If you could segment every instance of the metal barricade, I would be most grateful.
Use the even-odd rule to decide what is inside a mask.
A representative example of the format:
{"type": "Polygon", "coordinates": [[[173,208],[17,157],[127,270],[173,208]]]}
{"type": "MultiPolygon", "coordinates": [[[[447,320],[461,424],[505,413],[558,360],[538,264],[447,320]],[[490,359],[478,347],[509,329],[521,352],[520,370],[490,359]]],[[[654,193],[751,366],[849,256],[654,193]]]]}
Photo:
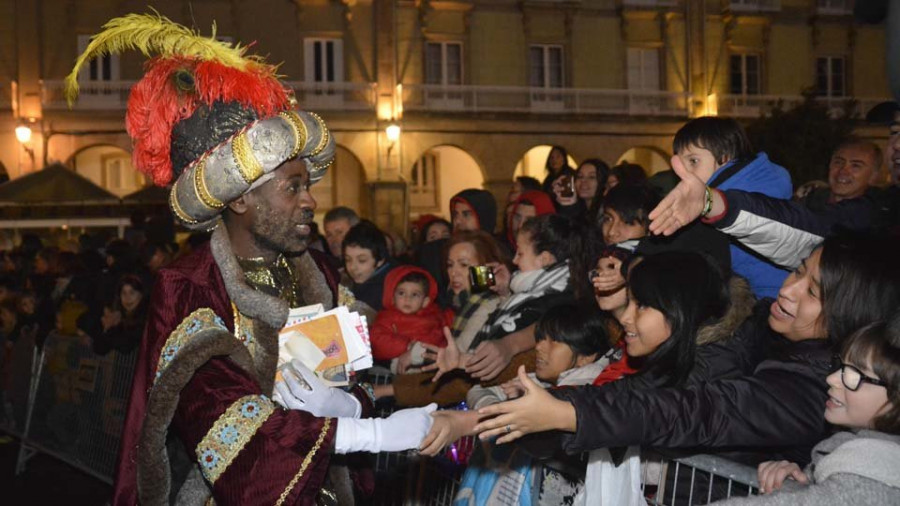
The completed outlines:
{"type": "Polygon", "coordinates": [[[17,474],[23,472],[29,458],[37,452],[46,453],[107,483],[112,483],[137,354],[136,350],[126,354],[113,351],[103,356],[95,355],[88,344],[78,337],[51,333],[40,352],[34,347],[25,419],[21,426],[21,447],[16,469],[17,474]]]}

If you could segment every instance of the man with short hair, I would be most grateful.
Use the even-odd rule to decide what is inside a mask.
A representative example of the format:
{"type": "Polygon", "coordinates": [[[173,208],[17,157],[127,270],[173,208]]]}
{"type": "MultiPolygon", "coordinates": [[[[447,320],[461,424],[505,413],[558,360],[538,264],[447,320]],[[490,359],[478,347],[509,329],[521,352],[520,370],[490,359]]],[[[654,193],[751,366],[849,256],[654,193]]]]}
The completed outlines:
{"type": "Polygon", "coordinates": [[[325,214],[323,226],[326,240],[330,254],[337,259],[340,265],[342,256],[342,244],[343,240],[350,228],[359,223],[360,219],[357,213],[353,210],[344,206],[338,206],[330,210],[325,214]]]}
{"type": "Polygon", "coordinates": [[[876,184],[881,174],[881,167],[883,163],[882,151],[875,143],[856,138],[852,138],[839,145],[833,153],[829,165],[828,180],[829,188],[811,192],[803,201],[809,208],[815,211],[821,210],[823,206],[835,204],[845,200],[861,198],[876,184]]]}
{"type": "Polygon", "coordinates": [[[313,504],[319,501],[342,503],[353,501],[353,482],[344,466],[330,466],[331,454],[406,450],[417,447],[431,426],[430,410],[398,412],[386,420],[358,418],[372,407],[371,398],[358,384],[351,393],[327,388],[298,362],[275,379],[279,350],[278,336],[292,308],[319,303],[326,309],[356,302],[338,287],[338,278],[321,253],[306,248],[316,204],[308,188],[323,176],[334,159],[335,143],[321,117],[298,109],[291,93],[275,76],[275,67],[237,47],[203,37],[158,15],[130,15],[111,20],[89,45],[67,81],[67,96],[74,100],[79,68],[93,57],[133,47],[161,55],[148,62],[145,75],[131,89],[125,121],[134,145],[134,165],[161,186],[171,184],[169,203],[175,218],[188,229],[213,231],[208,242],[159,272],[138,357],[122,438],[113,505],[156,504],[313,504]]]}

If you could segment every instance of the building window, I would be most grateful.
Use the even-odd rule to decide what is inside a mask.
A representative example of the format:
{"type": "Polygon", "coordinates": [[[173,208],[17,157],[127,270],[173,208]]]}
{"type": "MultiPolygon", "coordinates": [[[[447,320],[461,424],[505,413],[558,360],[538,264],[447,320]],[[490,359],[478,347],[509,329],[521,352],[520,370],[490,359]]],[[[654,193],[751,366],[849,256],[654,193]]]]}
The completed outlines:
{"type": "Polygon", "coordinates": [[[440,155],[438,151],[430,150],[423,154],[412,167],[409,185],[410,205],[412,209],[421,212],[438,210],[440,206],[438,187],[438,174],[440,162],[440,155]]]}
{"type": "Polygon", "coordinates": [[[627,86],[629,90],[657,90],[661,89],[660,74],[659,50],[651,48],[627,48],[627,86]]]}
{"type": "Polygon", "coordinates": [[[842,97],[846,95],[846,66],[844,57],[818,57],[816,61],[816,94],[820,96],[831,97],[842,97]]]}
{"type": "MultiPolygon", "coordinates": [[[[79,81],[84,82],[107,82],[119,80],[119,55],[105,54],[89,61],[82,69],[79,74],[79,81]]],[[[90,42],[92,35],[78,35],[78,50],[79,54],[83,53],[90,42]]],[[[88,87],[81,92],[90,94],[97,91],[88,87]]]]}
{"type": "Polygon", "coordinates": [[[338,83],[344,81],[343,68],[343,41],[339,39],[307,38],[304,42],[305,72],[305,78],[306,82],[325,83],[338,83]]]}
{"type": "Polygon", "coordinates": [[[425,84],[444,85],[461,85],[463,80],[462,65],[462,44],[458,42],[427,42],[425,50],[425,84]]]}
{"type": "Polygon", "coordinates": [[[530,71],[530,86],[538,88],[562,88],[564,85],[563,47],[556,45],[531,45],[529,49],[530,71]]]}
{"type": "Polygon", "coordinates": [[[759,55],[747,54],[735,54],[730,57],[730,93],[734,95],[757,95],[761,94],[760,78],[761,72],[759,55]]]}
{"type": "Polygon", "coordinates": [[[776,11],[780,10],[780,0],[731,0],[729,5],[732,10],[737,11],[776,11]]]}

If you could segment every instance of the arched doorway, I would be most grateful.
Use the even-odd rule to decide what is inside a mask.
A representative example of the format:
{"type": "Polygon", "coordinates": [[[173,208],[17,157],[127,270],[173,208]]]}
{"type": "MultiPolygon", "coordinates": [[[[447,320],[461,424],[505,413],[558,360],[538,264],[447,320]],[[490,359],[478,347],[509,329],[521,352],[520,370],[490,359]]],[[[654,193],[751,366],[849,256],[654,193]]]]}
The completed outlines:
{"type": "Polygon", "coordinates": [[[95,145],[81,149],[70,158],[67,164],[78,173],[117,196],[121,197],[134,192],[144,187],[146,183],[146,179],[144,175],[132,167],[131,153],[119,147],[110,145],[95,145]]]}
{"type": "Polygon", "coordinates": [[[449,219],[450,215],[449,201],[452,196],[467,188],[483,188],[484,178],[483,171],[475,158],[461,148],[450,145],[440,145],[427,149],[404,175],[407,180],[409,187],[410,214],[415,216],[425,214],[437,214],[449,219]]]}
{"type": "Polygon", "coordinates": [[[316,214],[321,216],[333,207],[345,206],[355,210],[361,216],[368,217],[368,193],[365,186],[366,178],[362,164],[356,156],[348,149],[339,145],[336,148],[335,161],[320,181],[311,187],[311,192],[317,203],[316,214]]]}
{"type": "Polygon", "coordinates": [[[655,174],[662,171],[669,170],[670,167],[668,155],[653,147],[635,147],[628,150],[617,160],[617,164],[626,162],[636,164],[643,167],[648,176],[655,174]]]}
{"type": "MultiPolygon", "coordinates": [[[[547,174],[546,169],[547,158],[552,148],[552,145],[539,145],[528,150],[519,161],[514,172],[513,178],[520,176],[528,176],[536,178],[539,181],[543,181],[547,174]]],[[[577,167],[577,163],[570,154],[567,158],[569,165],[574,168],[577,167]]]]}

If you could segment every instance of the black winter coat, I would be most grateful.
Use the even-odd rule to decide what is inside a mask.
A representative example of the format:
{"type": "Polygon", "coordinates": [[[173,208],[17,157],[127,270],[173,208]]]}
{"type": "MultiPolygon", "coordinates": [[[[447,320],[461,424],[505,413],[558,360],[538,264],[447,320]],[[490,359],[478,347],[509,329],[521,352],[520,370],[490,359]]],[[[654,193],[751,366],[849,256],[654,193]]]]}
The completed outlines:
{"type": "MultiPolygon", "coordinates": [[[[827,340],[790,341],[770,330],[767,322],[768,308],[773,299],[763,299],[733,337],[743,345],[721,355],[727,364],[740,357],[742,367],[751,369],[746,375],[703,382],[693,373],[686,387],[653,389],[627,388],[614,382],[602,387],[585,387],[553,390],[552,394],[573,404],[576,410],[577,432],[563,435],[563,447],[569,454],[607,447],[633,445],[690,449],[694,452],[709,452],[751,449],[753,453],[742,459],[749,464],[776,457],[801,462],[808,460],[812,446],[827,436],[827,425],[824,419],[824,405],[827,398],[825,378],[830,372],[832,352],[827,340]]],[[[698,347],[698,367],[719,369],[719,359],[702,360],[699,351],[698,347]]]]}

